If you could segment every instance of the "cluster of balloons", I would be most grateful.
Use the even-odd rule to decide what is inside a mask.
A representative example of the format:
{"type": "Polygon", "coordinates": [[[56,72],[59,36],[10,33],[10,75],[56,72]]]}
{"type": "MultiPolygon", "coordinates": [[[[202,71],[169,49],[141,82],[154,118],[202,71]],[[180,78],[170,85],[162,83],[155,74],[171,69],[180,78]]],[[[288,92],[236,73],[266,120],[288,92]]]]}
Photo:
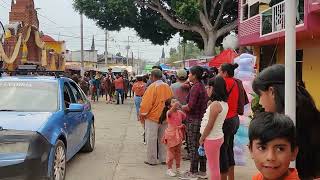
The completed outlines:
{"type": "Polygon", "coordinates": [[[228,35],[224,38],[222,43],[223,49],[232,49],[234,50],[238,48],[239,46],[238,38],[237,34],[233,31],[231,31],[229,35],[228,35]]]}
{"type": "Polygon", "coordinates": [[[253,98],[252,93],[253,95],[252,84],[252,83],[256,75],[255,69],[254,69],[256,61],[256,57],[250,54],[246,53],[242,54],[238,57],[234,59],[234,62],[238,64],[239,66],[235,71],[235,78],[242,80],[243,84],[248,96],[250,104],[246,105],[245,107],[243,116],[240,116],[240,126],[238,131],[236,135],[235,134],[234,149],[234,155],[236,163],[236,165],[243,166],[246,164],[246,152],[248,149],[247,145],[248,145],[249,140],[248,139],[248,127],[251,120],[250,117],[252,115],[251,106],[251,102],[253,98]]]}

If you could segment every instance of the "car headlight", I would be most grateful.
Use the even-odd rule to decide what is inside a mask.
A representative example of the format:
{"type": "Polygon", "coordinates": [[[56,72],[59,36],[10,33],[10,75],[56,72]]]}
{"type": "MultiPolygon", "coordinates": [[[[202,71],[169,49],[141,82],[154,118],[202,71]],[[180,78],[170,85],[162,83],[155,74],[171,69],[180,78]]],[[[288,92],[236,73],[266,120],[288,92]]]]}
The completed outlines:
{"type": "Polygon", "coordinates": [[[4,131],[0,131],[0,154],[28,153],[29,145],[31,141],[36,133],[35,132],[27,131],[7,130],[2,130],[4,131]]]}
{"type": "Polygon", "coordinates": [[[0,143],[0,154],[19,153],[27,153],[29,148],[29,142],[6,142],[4,143],[0,143]]]}

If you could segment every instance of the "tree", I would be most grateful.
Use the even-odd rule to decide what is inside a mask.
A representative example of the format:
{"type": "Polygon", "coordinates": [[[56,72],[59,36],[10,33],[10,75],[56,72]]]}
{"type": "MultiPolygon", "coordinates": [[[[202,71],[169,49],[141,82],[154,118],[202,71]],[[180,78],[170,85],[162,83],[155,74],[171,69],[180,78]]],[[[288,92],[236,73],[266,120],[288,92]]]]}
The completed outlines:
{"type": "Polygon", "coordinates": [[[168,63],[172,63],[178,61],[183,60],[183,56],[185,60],[186,59],[193,59],[197,58],[202,55],[203,55],[202,51],[197,47],[195,43],[189,41],[184,44],[185,43],[181,43],[177,48],[170,48],[170,57],[168,63]],[[185,47],[185,52],[184,49],[184,45],[185,47]]]}
{"type": "Polygon", "coordinates": [[[74,7],[79,11],[83,13],[88,17],[96,21],[99,26],[105,29],[112,30],[119,30],[123,27],[128,27],[133,28],[137,31],[138,35],[142,38],[148,39],[155,44],[162,44],[170,40],[178,31],[184,39],[193,41],[197,44],[199,48],[204,49],[205,55],[214,55],[215,51],[214,49],[217,42],[223,38],[226,34],[237,26],[238,0],[99,0],[74,0],[74,7]]]}

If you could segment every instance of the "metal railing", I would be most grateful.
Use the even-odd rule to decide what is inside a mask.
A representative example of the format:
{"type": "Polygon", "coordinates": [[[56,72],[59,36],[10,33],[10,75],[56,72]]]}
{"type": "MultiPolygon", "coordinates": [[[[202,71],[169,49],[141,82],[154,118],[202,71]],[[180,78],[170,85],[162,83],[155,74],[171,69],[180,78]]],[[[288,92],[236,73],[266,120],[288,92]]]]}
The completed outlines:
{"type": "MultiPolygon", "coordinates": [[[[261,36],[266,35],[270,33],[273,33],[281,31],[285,29],[285,4],[286,0],[275,5],[264,11],[260,14],[261,20],[261,36]]],[[[303,24],[304,14],[304,4],[302,3],[301,2],[297,8],[298,13],[300,13],[297,16],[297,25],[299,24],[303,24]]]]}
{"type": "Polygon", "coordinates": [[[285,29],[285,1],[282,2],[272,7],[273,20],[272,23],[272,32],[280,31],[284,29],[285,29]]]}
{"type": "Polygon", "coordinates": [[[280,31],[284,29],[285,29],[285,1],[282,2],[268,9],[261,13],[261,35],[269,34],[270,33],[280,31]]]}

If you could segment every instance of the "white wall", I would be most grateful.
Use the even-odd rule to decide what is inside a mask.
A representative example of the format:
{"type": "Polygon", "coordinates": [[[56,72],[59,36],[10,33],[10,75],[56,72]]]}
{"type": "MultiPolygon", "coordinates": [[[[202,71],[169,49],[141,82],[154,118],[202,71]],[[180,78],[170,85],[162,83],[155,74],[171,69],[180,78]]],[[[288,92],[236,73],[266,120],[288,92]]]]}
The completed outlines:
{"type": "MultiPolygon", "coordinates": [[[[70,51],[70,52],[66,54],[66,58],[68,62],[81,62],[81,51],[70,51]]],[[[84,61],[87,62],[97,62],[97,51],[93,51],[85,50],[84,53],[84,61]]]]}

